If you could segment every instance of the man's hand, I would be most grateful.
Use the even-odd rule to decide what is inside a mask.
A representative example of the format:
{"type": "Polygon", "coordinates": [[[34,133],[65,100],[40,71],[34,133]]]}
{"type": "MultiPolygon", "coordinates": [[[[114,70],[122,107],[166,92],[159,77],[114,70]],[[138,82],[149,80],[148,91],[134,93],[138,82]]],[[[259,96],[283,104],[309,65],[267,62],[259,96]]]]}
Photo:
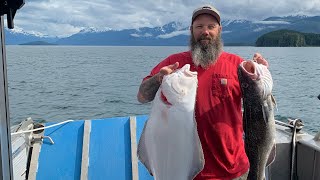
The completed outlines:
{"type": "Polygon", "coordinates": [[[269,66],[267,60],[263,58],[263,56],[259,53],[255,53],[253,57],[253,61],[257,62],[258,64],[262,64],[266,66],[268,69],[269,66]]]}
{"type": "Polygon", "coordinates": [[[259,64],[261,64],[267,67],[267,69],[269,65],[268,64],[267,60],[263,58],[263,56],[259,53],[255,53],[253,57],[253,59],[250,63],[250,61],[245,61],[243,64],[244,69],[248,72],[251,73],[255,74],[254,73],[256,72],[255,68],[256,68],[253,62],[255,62],[259,64]]]}
{"type": "Polygon", "coordinates": [[[160,70],[160,72],[148,79],[142,82],[142,83],[140,86],[139,91],[137,95],[137,98],[139,102],[144,103],[152,101],[154,99],[155,95],[159,88],[161,83],[164,76],[165,75],[171,74],[173,72],[179,67],[179,63],[177,61],[176,63],[166,66],[162,67],[160,70]]]}
{"type": "Polygon", "coordinates": [[[176,70],[179,66],[179,62],[177,62],[175,63],[161,68],[159,74],[158,73],[159,78],[160,79],[158,79],[161,84],[164,75],[166,75],[170,74],[176,70]]]}

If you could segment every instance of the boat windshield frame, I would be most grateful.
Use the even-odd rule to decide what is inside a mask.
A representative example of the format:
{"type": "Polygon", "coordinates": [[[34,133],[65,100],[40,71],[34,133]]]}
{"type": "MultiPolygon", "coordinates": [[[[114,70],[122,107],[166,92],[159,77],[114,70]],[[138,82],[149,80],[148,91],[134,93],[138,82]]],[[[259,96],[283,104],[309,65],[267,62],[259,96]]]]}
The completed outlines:
{"type": "Polygon", "coordinates": [[[12,30],[14,26],[13,20],[17,10],[21,8],[24,4],[24,0],[9,0],[11,1],[4,0],[0,0],[1,7],[0,8],[0,162],[0,180],[14,180],[13,173],[13,166],[12,149],[11,140],[10,121],[9,102],[8,85],[6,53],[5,41],[4,22],[4,17],[6,14],[7,23],[7,27],[12,30]]]}
{"type": "Polygon", "coordinates": [[[3,14],[0,18],[1,19],[0,26],[0,45],[1,49],[0,56],[0,108],[0,158],[1,162],[0,175],[0,179],[4,180],[6,179],[10,180],[12,179],[13,180],[13,172],[12,168],[13,166],[12,157],[11,136],[10,131],[9,102],[8,89],[7,72],[6,57],[6,53],[4,31],[4,19],[3,14]]]}

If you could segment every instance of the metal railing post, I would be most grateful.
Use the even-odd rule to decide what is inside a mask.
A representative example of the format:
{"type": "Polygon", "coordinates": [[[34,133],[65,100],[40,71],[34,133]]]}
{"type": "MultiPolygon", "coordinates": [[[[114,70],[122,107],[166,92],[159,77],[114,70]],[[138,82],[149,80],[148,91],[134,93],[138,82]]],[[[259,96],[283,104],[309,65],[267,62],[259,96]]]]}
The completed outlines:
{"type": "Polygon", "coordinates": [[[13,172],[11,143],[10,125],[9,108],[9,102],[7,74],[6,53],[5,45],[4,30],[4,17],[0,16],[1,21],[0,28],[0,64],[0,161],[1,159],[0,168],[0,180],[13,180],[13,172]]]}

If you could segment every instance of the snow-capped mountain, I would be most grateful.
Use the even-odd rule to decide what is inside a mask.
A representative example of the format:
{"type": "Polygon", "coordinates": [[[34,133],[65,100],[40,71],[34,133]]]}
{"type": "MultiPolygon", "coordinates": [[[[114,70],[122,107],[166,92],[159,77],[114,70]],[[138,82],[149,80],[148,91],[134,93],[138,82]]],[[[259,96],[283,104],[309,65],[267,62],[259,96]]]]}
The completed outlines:
{"type": "Polygon", "coordinates": [[[19,28],[16,28],[11,30],[5,29],[5,38],[6,44],[11,45],[20,44],[35,41],[43,41],[51,43],[55,42],[59,39],[56,37],[49,37],[49,36],[37,33],[32,33],[26,32],[19,28]]]}
{"type": "Polygon", "coordinates": [[[110,31],[113,29],[111,28],[107,28],[109,27],[103,28],[98,28],[92,27],[88,27],[83,29],[78,33],[92,33],[103,32],[110,31]]]}
{"type": "Polygon", "coordinates": [[[153,45],[183,45],[187,44],[188,35],[189,35],[188,27],[184,27],[181,23],[177,22],[172,22],[160,27],[149,28],[151,27],[145,27],[137,29],[113,30],[106,31],[100,32],[94,32],[78,33],[66,38],[59,39],[56,43],[66,45],[123,45],[127,46],[136,45],[144,45],[148,46],[153,45]]]}
{"type": "Polygon", "coordinates": [[[309,17],[305,15],[296,15],[294,16],[290,15],[292,16],[278,17],[270,17],[262,21],[282,21],[293,22],[299,20],[301,20],[309,17]]]}
{"type": "MultiPolygon", "coordinates": [[[[188,44],[190,32],[189,31],[189,26],[185,26],[178,22],[172,22],[160,27],[146,27],[135,29],[113,30],[109,28],[99,29],[92,27],[85,28],[78,33],[65,38],[52,38],[30,34],[23,32],[6,31],[7,44],[19,44],[34,41],[44,41],[62,45],[117,45],[122,46],[141,45],[145,46],[160,45],[180,45],[184,46],[188,44]]],[[[301,15],[296,16],[276,17],[270,17],[260,21],[238,20],[228,20],[222,21],[223,30],[222,35],[223,40],[226,45],[230,44],[239,45],[253,45],[257,38],[262,35],[269,32],[281,29],[285,29],[294,30],[302,32],[315,33],[320,33],[320,16],[312,16],[312,17],[301,15]]]]}

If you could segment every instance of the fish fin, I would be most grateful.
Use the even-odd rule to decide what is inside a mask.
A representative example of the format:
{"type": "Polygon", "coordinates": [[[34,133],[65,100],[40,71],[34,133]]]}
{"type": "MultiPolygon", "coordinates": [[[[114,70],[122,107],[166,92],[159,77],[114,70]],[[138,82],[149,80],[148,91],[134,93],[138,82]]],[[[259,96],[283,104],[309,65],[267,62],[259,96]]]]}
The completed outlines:
{"type": "Polygon", "coordinates": [[[262,108],[263,116],[265,123],[267,123],[269,119],[269,112],[274,109],[274,107],[278,108],[276,106],[276,102],[274,97],[271,93],[270,97],[268,96],[268,99],[266,101],[264,101],[262,105],[261,104],[262,108]],[[271,100],[271,102],[269,99],[268,101],[269,97],[271,100]]]}
{"type": "Polygon", "coordinates": [[[269,110],[267,109],[269,109],[267,104],[263,104],[262,106],[261,104],[262,108],[263,118],[265,123],[267,124],[269,116],[268,118],[268,112],[265,112],[269,110]]]}
{"type": "Polygon", "coordinates": [[[276,102],[275,98],[271,93],[271,99],[273,103],[273,104],[277,111],[278,111],[277,103],[276,102]]]}
{"type": "Polygon", "coordinates": [[[144,125],[144,127],[142,131],[142,133],[139,140],[138,145],[137,152],[137,156],[138,158],[141,162],[146,168],[151,176],[153,176],[150,163],[148,158],[147,153],[145,142],[146,141],[145,138],[145,133],[147,125],[147,123],[150,121],[148,120],[147,120],[144,125]]]}
{"type": "Polygon", "coordinates": [[[274,144],[271,151],[270,150],[269,156],[267,161],[266,166],[267,167],[274,162],[276,155],[276,143],[274,143],[274,144]]]}

